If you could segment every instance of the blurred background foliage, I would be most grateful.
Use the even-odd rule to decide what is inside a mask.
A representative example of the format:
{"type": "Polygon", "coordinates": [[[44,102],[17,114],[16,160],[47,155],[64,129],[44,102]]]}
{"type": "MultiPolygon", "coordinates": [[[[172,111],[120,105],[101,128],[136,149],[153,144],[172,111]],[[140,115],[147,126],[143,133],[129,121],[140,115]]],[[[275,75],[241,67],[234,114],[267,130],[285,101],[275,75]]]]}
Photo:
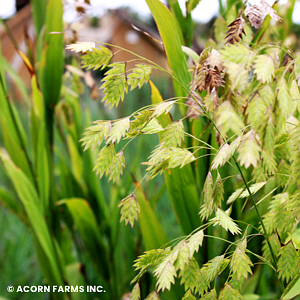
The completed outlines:
{"type": "MultiPolygon", "coordinates": [[[[129,115],[139,108],[151,104],[150,87],[146,85],[129,93],[118,108],[110,111],[101,103],[97,93],[100,80],[106,70],[94,71],[92,75],[96,81],[89,87],[81,70],[78,58],[64,51],[64,42],[69,43],[77,40],[77,31],[63,22],[63,5],[61,0],[50,0],[46,1],[32,0],[31,4],[35,30],[34,39],[27,37],[25,50],[12,38],[13,43],[29,72],[29,80],[25,80],[11,68],[9,62],[1,55],[0,94],[1,147],[0,182],[0,221],[2,229],[0,235],[0,265],[1,271],[0,296],[9,299],[20,299],[20,295],[6,292],[7,285],[63,285],[102,285],[108,293],[102,294],[34,294],[34,299],[120,299],[131,290],[130,281],[136,275],[132,266],[135,259],[152,245],[157,248],[163,246],[154,240],[152,232],[143,232],[141,219],[134,228],[127,227],[120,221],[119,201],[131,193],[134,188],[134,182],[142,180],[145,168],[139,164],[147,159],[151,150],[158,142],[158,137],[151,135],[133,142],[127,148],[126,169],[119,183],[108,183],[106,177],[100,180],[92,170],[96,154],[89,150],[84,152],[79,142],[85,129],[92,121],[112,119],[129,115]],[[71,37],[60,34],[48,34],[52,32],[61,32],[65,29],[71,31],[71,37]]],[[[206,24],[197,24],[193,22],[190,12],[184,17],[177,1],[169,1],[169,7],[182,35],[182,44],[192,47],[199,55],[201,50],[210,45],[221,47],[224,40],[227,25],[235,20],[243,1],[228,0],[226,4],[220,6],[220,16],[214,18],[206,24]]],[[[148,230],[163,228],[161,235],[165,243],[190,232],[184,226],[184,220],[178,218],[176,208],[170,198],[164,179],[160,176],[141,185],[140,194],[146,208],[145,223],[155,220],[148,230]]],[[[283,43],[295,51],[299,49],[299,25],[292,22],[294,0],[279,7],[279,13],[284,22],[268,27],[261,41],[283,43]]],[[[269,270],[258,266],[258,271],[246,287],[246,292],[251,293],[255,291],[272,298],[272,288],[267,283],[272,275],[269,270]]],[[[165,100],[173,95],[170,79],[157,76],[152,79],[165,100]]],[[[203,246],[203,260],[216,256],[221,242],[214,242],[203,246]]],[[[143,277],[141,284],[143,294],[148,294],[155,286],[150,274],[143,277]]],[[[203,164],[197,178],[200,183],[194,190],[200,195],[208,165],[203,164]]],[[[248,27],[245,40],[249,41],[255,33],[248,27]]],[[[236,180],[226,192],[228,196],[237,186],[236,180]]],[[[86,7],[79,5],[75,7],[81,15],[86,7]]],[[[32,299],[32,294],[22,293],[22,299],[32,299]]],[[[92,26],[97,28],[98,20],[94,17],[91,21],[92,26]]],[[[244,217],[249,220],[257,218],[251,213],[244,217]]],[[[176,299],[166,293],[165,299],[176,299]]],[[[216,229],[211,234],[223,235],[216,229]]],[[[241,214],[240,209],[236,208],[235,215],[241,214]]],[[[133,15],[133,19],[139,22],[138,15],[133,15]]],[[[155,23],[151,19],[146,25],[155,23]]],[[[1,44],[3,50],[8,45],[1,44]]],[[[8,34],[13,32],[6,28],[8,34]]]]}

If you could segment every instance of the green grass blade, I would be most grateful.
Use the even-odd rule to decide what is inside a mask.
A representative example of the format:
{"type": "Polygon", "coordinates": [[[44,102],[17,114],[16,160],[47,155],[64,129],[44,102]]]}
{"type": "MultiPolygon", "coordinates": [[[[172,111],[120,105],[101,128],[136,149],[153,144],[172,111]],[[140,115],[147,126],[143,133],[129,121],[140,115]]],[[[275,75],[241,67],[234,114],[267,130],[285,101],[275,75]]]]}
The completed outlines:
{"type": "Polygon", "coordinates": [[[140,206],[141,210],[139,217],[139,223],[141,230],[144,244],[146,250],[155,249],[159,248],[165,245],[169,241],[166,235],[164,230],[151,206],[142,189],[141,186],[135,183],[136,187],[135,195],[138,202],[140,206]]]}
{"type": "Polygon", "coordinates": [[[19,204],[10,192],[5,189],[6,188],[0,187],[0,201],[2,204],[4,206],[14,213],[15,213],[18,217],[21,212],[20,206],[19,204]]]}
{"type": "Polygon", "coordinates": [[[31,135],[33,156],[35,160],[34,162],[35,166],[35,171],[37,179],[37,183],[40,197],[43,204],[43,208],[45,213],[49,213],[48,209],[49,205],[50,186],[49,157],[47,141],[46,136],[46,131],[44,115],[44,103],[43,96],[38,86],[37,79],[33,73],[31,83],[32,90],[31,99],[31,135]]]}
{"type": "MultiPolygon", "coordinates": [[[[201,224],[200,219],[198,215],[199,207],[199,197],[197,191],[193,173],[190,164],[181,169],[177,168],[165,172],[165,178],[168,191],[172,205],[182,229],[185,234],[189,234],[191,232],[201,224]]],[[[163,101],[162,97],[159,92],[155,85],[150,81],[152,104],[158,104],[163,101]]],[[[172,122],[170,115],[162,114],[158,119],[161,124],[165,127],[172,122]]]]}
{"type": "Polygon", "coordinates": [[[86,283],[84,279],[83,274],[81,269],[82,265],[79,263],[75,263],[68,265],[66,268],[66,273],[67,281],[69,285],[74,287],[74,288],[78,287],[78,292],[73,292],[72,295],[72,300],[84,300],[88,299],[88,296],[86,292],[80,292],[80,286],[84,287],[84,291],[86,291],[86,283]]]}
{"type": "MultiPolygon", "coordinates": [[[[180,28],[177,23],[172,14],[164,4],[158,0],[146,0],[147,3],[155,20],[162,39],[168,60],[169,65],[174,75],[185,88],[188,88],[189,84],[191,81],[191,77],[188,71],[188,67],[186,58],[181,48],[181,34],[178,29],[180,28]]],[[[179,84],[174,82],[175,91],[177,96],[186,96],[186,93],[179,84]]]]}
{"type": "Polygon", "coordinates": [[[9,76],[15,84],[22,96],[24,101],[27,103],[29,102],[29,97],[28,88],[22,80],[18,74],[12,67],[10,63],[4,58],[1,55],[0,58],[0,64],[3,69],[9,76]]]}
{"type": "Polygon", "coordinates": [[[42,213],[41,203],[39,200],[36,190],[26,175],[18,168],[16,166],[3,148],[0,151],[0,157],[7,173],[14,186],[15,189],[24,207],[31,227],[32,227],[34,234],[44,256],[47,260],[49,265],[48,276],[49,274],[48,281],[52,284],[63,284],[63,282],[54,247],[45,219],[42,213]]]}
{"type": "Polygon", "coordinates": [[[300,274],[295,277],[295,278],[287,287],[285,292],[282,296],[281,300],[288,300],[293,299],[297,296],[300,295],[300,274]]]}
{"type": "Polygon", "coordinates": [[[33,170],[31,168],[29,158],[27,153],[26,144],[27,144],[26,137],[17,112],[10,101],[8,99],[7,91],[7,87],[3,74],[0,78],[0,122],[4,144],[7,151],[17,166],[23,170],[25,174],[34,182],[33,170]]]}
{"type": "Polygon", "coordinates": [[[36,31],[39,35],[39,33],[44,25],[46,20],[46,0],[31,0],[32,11],[33,13],[33,18],[36,31]]]}
{"type": "Polygon", "coordinates": [[[77,227],[84,245],[86,249],[89,254],[92,261],[95,267],[102,276],[107,280],[109,279],[109,268],[108,264],[109,260],[108,255],[108,250],[100,234],[100,233],[95,216],[89,204],[86,200],[79,198],[72,198],[68,199],[63,199],[58,202],[59,205],[65,204],[70,212],[77,227]]]}
{"type": "Polygon", "coordinates": [[[190,164],[181,169],[178,168],[172,169],[170,173],[165,170],[165,175],[166,183],[171,202],[174,209],[178,218],[179,222],[184,234],[189,234],[194,230],[201,225],[200,219],[198,215],[199,207],[199,197],[197,191],[193,173],[190,164]]]}
{"type": "Polygon", "coordinates": [[[51,34],[51,32],[63,32],[63,5],[61,0],[50,0],[47,5],[46,26],[46,46],[44,50],[44,56],[42,64],[42,78],[41,83],[42,91],[44,96],[45,104],[48,109],[53,109],[55,104],[58,103],[61,86],[64,61],[64,53],[63,34],[51,34]]]}
{"type": "Polygon", "coordinates": [[[48,209],[49,209],[50,182],[49,169],[48,151],[47,148],[45,132],[45,124],[41,124],[40,129],[38,135],[38,140],[36,160],[36,167],[37,181],[39,190],[39,194],[44,208],[45,213],[49,213],[48,209]]]}

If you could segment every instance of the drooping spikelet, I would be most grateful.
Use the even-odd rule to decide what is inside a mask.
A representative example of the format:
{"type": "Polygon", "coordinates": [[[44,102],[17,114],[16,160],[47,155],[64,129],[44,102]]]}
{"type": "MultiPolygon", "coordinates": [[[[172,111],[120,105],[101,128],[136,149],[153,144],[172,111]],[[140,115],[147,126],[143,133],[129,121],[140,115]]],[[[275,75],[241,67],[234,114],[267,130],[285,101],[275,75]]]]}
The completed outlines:
{"type": "Polygon", "coordinates": [[[228,26],[229,28],[227,32],[226,31],[227,36],[225,37],[226,41],[226,43],[230,43],[233,44],[242,40],[242,36],[243,34],[246,35],[244,29],[245,20],[244,20],[242,16],[241,16],[238,18],[230,24],[228,26]]]}
{"type": "Polygon", "coordinates": [[[265,13],[270,15],[270,17],[276,21],[282,21],[282,18],[278,16],[276,12],[265,0],[261,0],[260,3],[262,5],[262,9],[266,12],[265,13]]]}
{"type": "Polygon", "coordinates": [[[191,86],[191,92],[195,99],[191,97],[185,102],[189,107],[187,114],[190,119],[196,118],[202,113],[202,109],[199,110],[199,106],[201,101],[198,94],[196,92],[198,91],[200,95],[203,90],[207,91],[207,95],[212,102],[213,100],[213,105],[212,109],[217,107],[219,103],[218,91],[218,87],[223,86],[224,81],[223,78],[223,72],[224,66],[220,59],[221,54],[216,50],[212,48],[212,51],[204,50],[201,54],[196,66],[193,80],[191,86]]]}
{"type": "Polygon", "coordinates": [[[201,115],[203,115],[203,111],[201,107],[203,106],[203,104],[199,94],[194,91],[190,91],[190,92],[193,96],[194,97],[189,96],[186,101],[185,103],[188,107],[187,112],[187,116],[188,116],[190,120],[195,119],[196,119],[201,115]]]}
{"type": "Polygon", "coordinates": [[[208,93],[211,94],[213,90],[220,86],[223,86],[224,81],[222,77],[221,73],[224,68],[220,61],[218,63],[218,56],[216,52],[220,55],[218,51],[215,50],[211,52],[204,50],[200,56],[196,68],[191,88],[194,92],[198,90],[200,94],[203,90],[207,90],[208,93]]]}
{"type": "Polygon", "coordinates": [[[265,16],[264,15],[264,11],[263,13],[262,8],[256,5],[254,5],[246,8],[244,13],[248,18],[252,26],[257,29],[261,26],[265,16]]]}

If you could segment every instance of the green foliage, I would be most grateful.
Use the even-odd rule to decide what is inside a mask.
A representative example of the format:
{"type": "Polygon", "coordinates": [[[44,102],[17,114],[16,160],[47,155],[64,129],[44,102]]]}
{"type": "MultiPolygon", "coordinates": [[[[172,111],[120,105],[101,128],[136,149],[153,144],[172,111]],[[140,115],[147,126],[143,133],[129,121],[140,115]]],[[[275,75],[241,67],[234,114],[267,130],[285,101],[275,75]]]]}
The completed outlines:
{"type": "MultiPolygon", "coordinates": [[[[271,18],[277,21],[281,19],[273,8],[263,0],[260,7],[228,0],[226,12],[221,5],[222,16],[217,19],[214,29],[216,42],[211,39],[202,53],[195,53],[182,43],[191,44],[192,28],[191,12],[200,1],[186,1],[187,15],[186,21],[176,0],[169,3],[171,11],[158,0],[146,0],[156,22],[169,63],[168,70],[138,55],[136,65],[129,71],[127,62],[110,61],[115,56],[104,44],[98,48],[89,42],[71,44],[65,48],[81,54],[83,68],[95,70],[109,68],[102,81],[102,101],[111,108],[118,106],[128,92],[150,83],[152,104],[134,108],[130,100],[126,106],[120,106],[115,121],[93,121],[80,139],[84,127],[93,120],[79,94],[83,89],[80,73],[74,58],[63,78],[65,84],[61,86],[63,53],[62,35],[49,35],[49,31],[62,31],[62,3],[57,0],[50,0],[47,8],[45,44],[40,40],[36,64],[32,64],[25,54],[21,55],[32,74],[32,94],[30,98],[30,132],[33,138],[29,139],[9,94],[4,69],[0,75],[0,118],[3,141],[0,156],[13,190],[0,189],[0,200],[31,228],[40,265],[47,284],[56,285],[90,282],[92,278],[99,278],[107,291],[107,299],[120,299],[131,290],[130,299],[139,299],[151,287],[157,287],[146,299],[179,299],[244,299],[241,295],[257,293],[262,298],[287,299],[288,295],[295,297],[299,282],[299,214],[300,152],[299,97],[300,58],[291,51],[296,47],[280,43],[291,40],[286,32],[287,24],[277,24],[268,28],[271,18]],[[153,68],[171,77],[176,97],[164,100],[150,78],[153,68]],[[129,287],[129,280],[134,277],[131,262],[138,256],[133,265],[137,272],[133,289],[129,287]],[[185,53],[192,56],[195,66],[189,69],[185,53]],[[147,145],[133,141],[144,136],[147,145]],[[125,166],[125,156],[129,170],[121,180],[125,166]],[[85,278],[79,269],[79,265],[89,273],[85,278]],[[97,181],[105,175],[110,183],[97,181]],[[257,29],[253,40],[250,25],[257,29]],[[154,274],[144,280],[145,272],[154,274]],[[89,263],[93,264],[95,270],[90,271],[89,263]],[[163,172],[165,177],[154,178],[163,172]],[[37,77],[35,67],[40,66],[37,77]]],[[[44,12],[39,20],[35,11],[36,27],[41,31],[44,12]]],[[[291,8],[282,19],[291,20],[291,8]]],[[[49,297],[61,299],[66,295],[58,294],[49,297]]]]}
{"type": "MultiPolygon", "coordinates": [[[[265,31],[270,18],[280,19],[274,10],[263,1],[261,9],[249,6],[245,12],[250,24],[259,30],[251,45],[241,42],[245,32],[252,34],[241,13],[246,7],[238,7],[240,14],[236,16],[237,7],[232,4],[224,19],[217,18],[215,33],[218,44],[211,42],[211,46],[198,55],[179,44],[182,37],[174,16],[182,28],[184,23],[179,14],[176,1],[171,3],[172,13],[157,0],[146,0],[160,31],[169,62],[177,98],[164,101],[157,89],[150,80],[152,106],[139,109],[128,117],[105,123],[99,121],[98,129],[90,127],[81,141],[85,149],[99,147],[105,138],[106,144],[99,153],[95,168],[101,177],[104,173],[111,179],[116,180],[123,171],[124,161],[123,150],[126,156],[126,147],[136,137],[149,134],[158,134],[159,141],[145,163],[148,181],[164,172],[168,190],[181,226],[189,221],[189,214],[194,206],[189,204],[190,188],[202,191],[199,215],[203,222],[202,226],[194,228],[196,231],[176,242],[172,247],[148,251],[137,260],[134,265],[139,273],[133,281],[139,280],[147,270],[152,270],[156,280],[156,292],[151,293],[146,299],[156,299],[159,292],[176,289],[177,277],[186,292],[181,295],[181,299],[195,299],[198,293],[202,299],[218,299],[243,299],[241,291],[254,265],[260,260],[278,271],[277,280],[291,280],[299,270],[295,247],[290,258],[287,249],[292,242],[287,240],[298,225],[297,214],[300,210],[297,200],[296,185],[299,181],[299,125],[296,99],[300,97],[298,84],[299,68],[298,64],[292,69],[292,63],[279,62],[278,56],[287,53],[283,48],[265,45],[259,46],[259,40],[265,31]],[[230,243],[237,245],[233,253],[223,249],[223,243],[228,237],[227,232],[218,237],[218,241],[205,241],[205,229],[209,238],[221,233],[217,225],[234,235],[244,234],[241,240],[232,239],[230,243]],[[195,64],[193,80],[188,80],[187,66],[182,54],[182,48],[186,54],[192,54],[195,64]],[[248,228],[263,236],[263,241],[247,250],[248,228]],[[225,286],[211,289],[210,283],[214,281],[221,276],[225,286]],[[116,154],[115,145],[126,139],[130,141],[116,154]],[[221,28],[229,19],[231,23],[225,36],[221,28]],[[190,163],[189,181],[181,171],[186,169],[190,163]],[[286,260],[293,261],[287,271],[282,270],[286,260]],[[185,198],[178,202],[178,197],[174,197],[174,190],[185,198]],[[181,98],[186,98],[187,113],[183,107],[181,98]],[[254,206],[257,218],[253,217],[250,206],[254,206]],[[206,262],[200,267],[201,258],[208,256],[206,262]],[[184,123],[186,117],[193,119],[193,123],[184,123]],[[230,265],[230,274],[223,272],[230,265]],[[183,190],[175,189],[179,182],[183,190]],[[264,257],[257,255],[262,249],[264,257]],[[240,228],[234,220],[241,221],[240,228]],[[286,241],[282,248],[279,241],[286,241]],[[215,153],[213,160],[208,156],[215,153]],[[245,229],[244,223],[251,225],[245,229]],[[170,34],[171,27],[176,30],[170,34]],[[258,204],[264,207],[258,210],[258,204]],[[263,218],[260,211],[265,211],[263,218]],[[210,247],[215,250],[210,254],[210,247]],[[265,14],[270,16],[263,20],[265,14]],[[246,253],[254,253],[250,257],[246,253]]],[[[104,99],[112,106],[122,100],[130,85],[132,90],[149,82],[152,68],[158,66],[146,60],[146,64],[137,64],[127,76],[124,63],[113,63],[103,80],[104,99]]],[[[121,201],[121,220],[133,225],[141,209],[132,194],[121,201]]],[[[187,1],[186,6],[188,16],[200,1],[187,1]]],[[[256,240],[256,233],[251,237],[256,240]]]]}

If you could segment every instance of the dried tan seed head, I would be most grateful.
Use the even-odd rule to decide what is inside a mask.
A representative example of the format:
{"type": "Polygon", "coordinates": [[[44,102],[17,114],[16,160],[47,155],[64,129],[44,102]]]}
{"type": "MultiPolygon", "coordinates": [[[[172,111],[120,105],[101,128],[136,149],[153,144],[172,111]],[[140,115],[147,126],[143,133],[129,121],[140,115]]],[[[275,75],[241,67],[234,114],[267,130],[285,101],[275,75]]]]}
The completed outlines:
{"type": "Polygon", "coordinates": [[[192,91],[190,91],[194,98],[193,98],[190,96],[188,97],[186,101],[186,105],[188,105],[187,116],[188,116],[190,120],[195,119],[196,119],[201,115],[203,115],[203,111],[201,107],[203,104],[200,97],[196,92],[192,91]]]}
{"type": "Polygon", "coordinates": [[[261,3],[262,8],[266,14],[269,14],[273,20],[274,19],[276,21],[282,21],[282,18],[278,16],[275,10],[264,0],[260,0],[260,5],[261,3]]]}
{"type": "Polygon", "coordinates": [[[263,11],[262,8],[256,5],[251,6],[247,7],[244,13],[248,18],[252,26],[257,29],[261,26],[265,16],[263,11]]]}
{"type": "Polygon", "coordinates": [[[226,31],[227,36],[225,37],[226,41],[226,43],[230,43],[233,44],[242,40],[242,36],[243,34],[246,35],[244,29],[245,20],[241,16],[238,18],[230,24],[228,26],[229,28],[227,32],[226,31]]]}

